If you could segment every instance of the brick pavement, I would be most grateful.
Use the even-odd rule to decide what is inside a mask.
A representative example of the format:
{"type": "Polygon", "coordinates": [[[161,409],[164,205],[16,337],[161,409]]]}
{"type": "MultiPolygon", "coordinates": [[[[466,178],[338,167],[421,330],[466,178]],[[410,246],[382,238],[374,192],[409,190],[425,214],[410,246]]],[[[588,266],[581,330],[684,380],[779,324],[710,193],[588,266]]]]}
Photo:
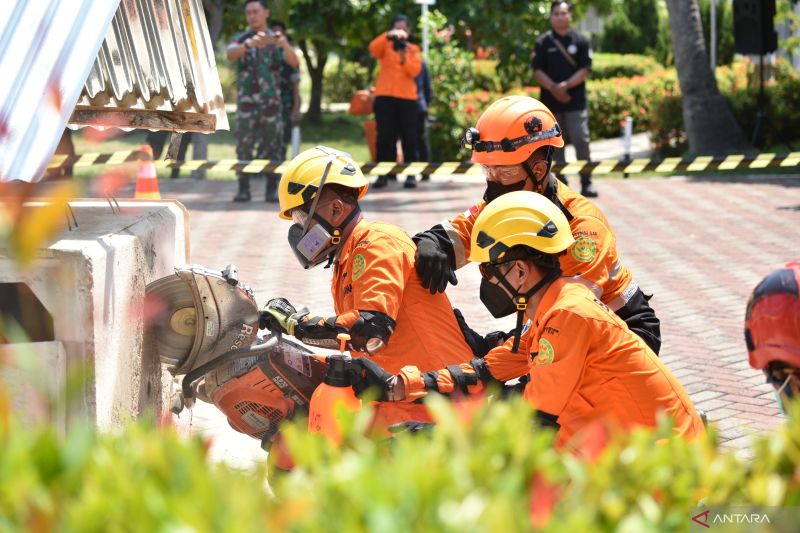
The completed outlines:
{"type": "MultiPolygon", "coordinates": [[[[755,284],[768,272],[796,256],[800,218],[800,179],[793,177],[734,177],[723,179],[701,178],[661,178],[626,180],[598,180],[599,202],[617,233],[619,250],[644,290],[656,294],[651,302],[662,322],[663,339],[662,358],[717,427],[722,443],[747,455],[750,434],[780,425],[783,417],[776,411],[772,390],[760,373],[748,368],[742,330],[746,299],[755,284]]],[[[161,181],[162,195],[180,199],[191,211],[191,262],[222,269],[229,261],[238,265],[241,279],[252,286],[260,303],[279,295],[320,313],[331,312],[328,269],[301,270],[286,244],[287,222],[277,219],[276,206],[257,201],[245,205],[229,203],[236,189],[234,181],[178,181],[161,181]]],[[[483,193],[481,182],[455,182],[436,177],[411,192],[396,186],[369,192],[363,204],[368,219],[396,223],[413,234],[465,208],[483,193]]],[[[193,430],[216,436],[218,445],[212,455],[240,464],[262,458],[254,442],[228,428],[223,417],[209,408],[194,413],[193,430]]],[[[476,299],[480,277],[474,264],[459,272],[459,285],[447,290],[455,306],[461,308],[470,323],[483,331],[514,326],[512,319],[494,320],[476,299]]]]}

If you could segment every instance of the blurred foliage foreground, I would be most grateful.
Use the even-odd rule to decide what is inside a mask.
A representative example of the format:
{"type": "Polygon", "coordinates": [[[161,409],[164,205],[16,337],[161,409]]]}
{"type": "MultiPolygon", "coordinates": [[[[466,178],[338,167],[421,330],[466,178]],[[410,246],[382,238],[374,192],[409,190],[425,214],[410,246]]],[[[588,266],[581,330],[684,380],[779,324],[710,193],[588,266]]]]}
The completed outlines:
{"type": "Polygon", "coordinates": [[[100,434],[88,428],[72,428],[64,439],[47,427],[35,427],[9,411],[7,398],[0,390],[0,529],[6,531],[445,531],[593,531],[598,530],[643,531],[688,530],[693,516],[709,505],[800,505],[800,410],[792,424],[754,442],[755,460],[746,461],[719,450],[714,435],[692,442],[671,438],[667,422],[657,429],[614,438],[598,428],[589,429],[579,454],[555,452],[551,431],[534,428],[528,408],[520,400],[491,402],[473,417],[474,423],[463,423],[448,402],[436,397],[428,402],[440,423],[433,429],[414,434],[402,433],[387,441],[374,441],[361,436],[370,414],[365,411],[346,421],[347,440],[338,449],[304,430],[303,420],[287,425],[284,432],[299,467],[268,480],[265,465],[246,473],[208,462],[208,442],[199,437],[181,438],[175,431],[144,422],[132,423],[119,434],[100,434]]]}

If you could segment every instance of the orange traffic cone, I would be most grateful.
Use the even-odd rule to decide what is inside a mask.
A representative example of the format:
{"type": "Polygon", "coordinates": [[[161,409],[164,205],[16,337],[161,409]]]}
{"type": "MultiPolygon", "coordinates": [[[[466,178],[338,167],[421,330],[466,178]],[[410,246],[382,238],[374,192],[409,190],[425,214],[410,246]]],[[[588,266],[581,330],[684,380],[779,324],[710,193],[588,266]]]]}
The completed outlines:
{"type": "Polygon", "coordinates": [[[140,150],[141,154],[139,159],[137,176],[135,194],[135,199],[140,199],[157,200],[161,199],[156,171],[153,161],[153,154],[151,145],[146,144],[141,146],[140,150]]]}

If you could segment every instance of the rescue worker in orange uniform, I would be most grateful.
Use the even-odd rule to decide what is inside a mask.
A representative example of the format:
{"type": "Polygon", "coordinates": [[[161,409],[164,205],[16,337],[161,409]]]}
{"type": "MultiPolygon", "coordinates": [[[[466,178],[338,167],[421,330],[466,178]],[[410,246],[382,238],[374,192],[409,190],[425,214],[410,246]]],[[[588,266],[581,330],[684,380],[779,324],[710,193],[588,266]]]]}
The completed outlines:
{"type": "Polygon", "coordinates": [[[791,262],[782,269],[772,272],[757,285],[747,304],[745,327],[745,338],[751,367],[762,370],[775,389],[779,410],[785,413],[784,407],[790,401],[800,396],[800,262],[791,262]]]}
{"type": "MultiPolygon", "coordinates": [[[[364,220],[358,202],[368,190],[368,183],[359,168],[346,153],[320,146],[302,152],[291,161],[279,184],[278,191],[281,218],[293,221],[288,237],[291,248],[305,269],[325,263],[333,266],[332,292],[335,314],[326,318],[299,312],[283,298],[271,299],[264,308],[271,316],[270,330],[281,329],[307,345],[338,349],[337,333],[348,333],[351,337],[349,348],[354,355],[367,355],[392,373],[409,364],[428,370],[470,361],[472,353],[463,336],[448,298],[443,294],[432,295],[424,288],[414,267],[415,247],[410,237],[397,226],[364,220]]],[[[431,420],[422,404],[383,404],[376,407],[375,425],[379,428],[410,420],[431,420]]]]}
{"type": "MultiPolygon", "coordinates": [[[[470,253],[470,233],[476,218],[485,206],[508,192],[522,190],[538,192],[558,206],[568,220],[576,243],[561,258],[561,267],[564,275],[587,286],[604,303],[615,312],[658,354],[661,342],[659,321],[644,294],[625,265],[617,248],[616,237],[603,213],[595,204],[556,179],[550,172],[554,150],[565,145],[560,129],[552,112],[538,100],[523,96],[508,96],[495,101],[480,117],[475,128],[468,129],[463,142],[472,148],[472,162],[482,165],[488,184],[483,200],[457,216],[415,236],[417,247],[417,268],[425,286],[433,292],[444,291],[448,282],[457,283],[454,270],[464,266],[470,253]]],[[[476,355],[482,355],[496,343],[481,343],[481,338],[462,324],[476,355]]],[[[510,305],[506,309],[497,309],[496,319],[511,314],[514,309],[510,305]]],[[[485,281],[481,285],[481,292],[499,290],[485,281]]]]}
{"type": "Polygon", "coordinates": [[[408,402],[420,399],[430,392],[472,394],[479,392],[490,382],[526,375],[524,397],[536,411],[539,419],[558,428],[557,445],[563,445],[588,424],[599,421],[621,429],[655,426],[660,412],[673,418],[675,434],[688,437],[704,433],[703,423],[688,396],[676,379],[640,337],[632,333],[625,323],[585,286],[562,278],[560,257],[575,245],[569,224],[562,210],[543,196],[533,192],[517,191],[506,194],[490,203],[475,220],[471,240],[470,261],[479,262],[483,279],[499,289],[482,300],[490,311],[502,308],[510,303],[519,311],[514,338],[469,363],[428,372],[411,366],[404,367],[397,376],[385,371],[370,360],[362,358],[353,360],[353,384],[357,393],[376,386],[384,398],[408,402]]]}

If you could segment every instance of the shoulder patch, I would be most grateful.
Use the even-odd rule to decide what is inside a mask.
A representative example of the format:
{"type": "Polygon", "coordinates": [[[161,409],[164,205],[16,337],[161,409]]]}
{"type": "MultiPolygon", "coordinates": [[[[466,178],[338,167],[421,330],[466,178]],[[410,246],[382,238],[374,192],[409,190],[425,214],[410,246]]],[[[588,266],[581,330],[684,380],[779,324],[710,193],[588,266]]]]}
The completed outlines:
{"type": "Polygon", "coordinates": [[[353,281],[357,281],[363,274],[366,266],[366,262],[362,254],[357,254],[353,259],[352,264],[352,272],[351,277],[353,281]]]}
{"type": "Polygon", "coordinates": [[[595,259],[597,251],[595,242],[590,237],[579,237],[575,242],[571,250],[571,253],[574,259],[580,262],[590,262],[595,259]]]}
{"type": "Polygon", "coordinates": [[[538,346],[538,354],[535,360],[535,365],[547,365],[551,363],[554,359],[554,350],[552,344],[548,340],[544,338],[540,338],[538,346]]]}

